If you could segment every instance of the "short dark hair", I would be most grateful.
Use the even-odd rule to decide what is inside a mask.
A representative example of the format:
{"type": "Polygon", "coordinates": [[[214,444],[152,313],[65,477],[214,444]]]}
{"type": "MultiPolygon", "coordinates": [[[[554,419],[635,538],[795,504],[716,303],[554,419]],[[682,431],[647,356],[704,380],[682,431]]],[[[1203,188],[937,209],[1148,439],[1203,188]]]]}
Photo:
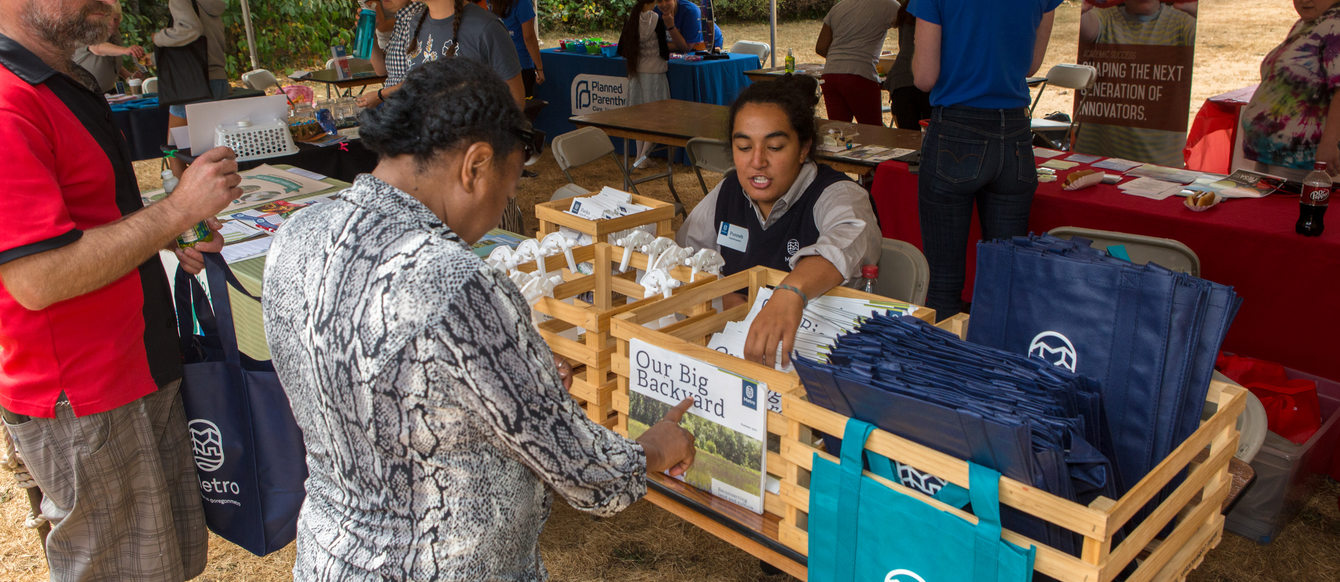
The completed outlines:
{"type": "Polygon", "coordinates": [[[814,119],[814,110],[818,103],[818,81],[807,75],[796,75],[788,74],[775,80],[761,82],[752,84],[742,91],[732,104],[729,112],[727,137],[733,136],[736,116],[744,105],[752,103],[777,105],[783,110],[802,144],[808,141],[811,149],[805,154],[811,156],[816,142],[817,128],[814,119]]]}
{"type": "Polygon", "coordinates": [[[365,146],[383,157],[411,155],[422,165],[431,161],[437,154],[480,141],[489,143],[498,154],[497,161],[524,147],[517,130],[527,125],[509,90],[491,69],[475,61],[462,58],[446,58],[422,64],[410,71],[398,90],[390,94],[379,108],[365,110],[360,116],[360,137],[365,146]]]}

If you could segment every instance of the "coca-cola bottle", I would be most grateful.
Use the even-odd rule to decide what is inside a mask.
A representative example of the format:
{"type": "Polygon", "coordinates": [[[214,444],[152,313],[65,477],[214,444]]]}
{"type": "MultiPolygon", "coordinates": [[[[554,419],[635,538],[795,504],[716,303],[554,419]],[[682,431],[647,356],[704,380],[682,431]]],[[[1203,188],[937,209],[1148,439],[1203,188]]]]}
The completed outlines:
{"type": "Polygon", "coordinates": [[[1328,204],[1332,186],[1332,181],[1326,170],[1326,162],[1316,160],[1313,170],[1305,178],[1300,199],[1300,215],[1295,228],[1296,232],[1305,236],[1320,236],[1324,229],[1323,218],[1328,204]]]}

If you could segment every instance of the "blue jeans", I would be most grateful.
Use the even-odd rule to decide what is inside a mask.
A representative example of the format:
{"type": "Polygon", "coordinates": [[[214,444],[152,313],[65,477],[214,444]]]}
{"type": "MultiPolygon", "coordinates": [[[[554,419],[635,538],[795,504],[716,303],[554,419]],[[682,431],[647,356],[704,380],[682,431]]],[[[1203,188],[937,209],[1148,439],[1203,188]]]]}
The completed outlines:
{"type": "MultiPolygon", "coordinates": [[[[227,97],[229,92],[229,85],[227,79],[209,79],[209,85],[212,96],[212,100],[221,100],[227,97]]],[[[181,105],[173,105],[169,106],[169,114],[182,119],[186,119],[185,104],[181,105]]]]}
{"type": "Polygon", "coordinates": [[[1030,122],[1024,108],[995,110],[957,106],[935,107],[923,144],[918,195],[923,247],[930,269],[927,306],[937,310],[937,316],[942,318],[963,311],[961,298],[965,276],[965,262],[973,203],[977,204],[983,238],[991,240],[1027,234],[1030,206],[1038,182],[1031,142],[1030,122]]]}

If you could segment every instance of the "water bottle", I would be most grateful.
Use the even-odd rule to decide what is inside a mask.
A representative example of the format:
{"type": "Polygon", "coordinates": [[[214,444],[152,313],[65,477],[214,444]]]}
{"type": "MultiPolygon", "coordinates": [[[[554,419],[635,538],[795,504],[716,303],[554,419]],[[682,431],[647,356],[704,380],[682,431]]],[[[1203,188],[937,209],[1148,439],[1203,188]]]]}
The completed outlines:
{"type": "MultiPolygon", "coordinates": [[[[176,241],[178,248],[188,248],[202,242],[210,242],[214,237],[206,222],[201,221],[177,237],[176,241]]],[[[179,180],[171,170],[163,170],[161,175],[163,180],[163,185],[165,197],[170,195],[178,184],[179,180]]]]}
{"type": "Polygon", "coordinates": [[[375,43],[375,33],[376,15],[374,10],[366,6],[360,10],[357,22],[354,50],[354,57],[362,59],[367,59],[371,56],[373,44],[375,43]]]}
{"type": "Polygon", "coordinates": [[[862,280],[860,286],[860,290],[873,294],[877,294],[876,289],[876,284],[878,277],[878,271],[879,269],[877,265],[863,265],[861,269],[862,280]]]}
{"type": "Polygon", "coordinates": [[[1297,233],[1306,236],[1320,236],[1324,229],[1323,218],[1328,204],[1332,186],[1332,181],[1326,170],[1326,162],[1316,161],[1314,165],[1314,170],[1306,176],[1300,198],[1300,215],[1295,227],[1297,233]]]}
{"type": "Polygon", "coordinates": [[[785,71],[788,73],[794,73],[796,64],[792,49],[788,49],[788,51],[784,61],[785,65],[785,71]]]}

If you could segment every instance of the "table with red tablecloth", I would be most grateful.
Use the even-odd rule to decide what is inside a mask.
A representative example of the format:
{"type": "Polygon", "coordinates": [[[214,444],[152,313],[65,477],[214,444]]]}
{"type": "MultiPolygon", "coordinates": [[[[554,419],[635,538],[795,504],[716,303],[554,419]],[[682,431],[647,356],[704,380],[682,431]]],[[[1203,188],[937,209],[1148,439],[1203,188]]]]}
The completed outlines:
{"type": "MultiPolygon", "coordinates": [[[[1299,207],[1296,197],[1277,194],[1261,199],[1231,199],[1205,212],[1192,212],[1183,206],[1180,196],[1158,201],[1122,194],[1116,186],[1103,184],[1075,192],[1062,191],[1059,181],[1040,184],[1031,209],[1030,230],[1041,233],[1058,226],[1076,226],[1176,239],[1188,245],[1200,257],[1202,278],[1233,286],[1244,301],[1225,342],[1225,350],[1278,362],[1325,378],[1340,379],[1340,337],[1340,304],[1332,297],[1340,288],[1340,215],[1328,215],[1331,225],[1320,238],[1304,237],[1293,233],[1299,207]]],[[[872,189],[884,236],[922,245],[917,209],[917,176],[910,173],[906,163],[889,161],[878,166],[872,189]]],[[[965,299],[970,299],[976,258],[975,247],[970,244],[965,299]]],[[[971,237],[980,238],[979,224],[974,218],[971,237]]],[[[1061,176],[1089,167],[1083,164],[1057,174],[1061,176]]]]}

